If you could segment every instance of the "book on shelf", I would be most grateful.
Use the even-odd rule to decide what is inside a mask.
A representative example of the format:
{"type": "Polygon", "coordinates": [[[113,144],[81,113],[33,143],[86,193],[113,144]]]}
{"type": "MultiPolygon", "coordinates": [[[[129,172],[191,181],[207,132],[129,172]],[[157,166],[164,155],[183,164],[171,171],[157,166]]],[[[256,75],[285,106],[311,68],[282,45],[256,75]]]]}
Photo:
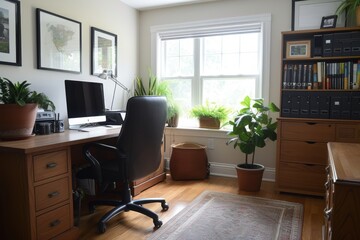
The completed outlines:
{"type": "Polygon", "coordinates": [[[283,79],[282,85],[283,89],[304,89],[308,90],[317,89],[332,89],[355,90],[360,89],[360,60],[357,62],[350,61],[336,62],[321,62],[321,61],[314,63],[285,63],[283,67],[283,79]]]}

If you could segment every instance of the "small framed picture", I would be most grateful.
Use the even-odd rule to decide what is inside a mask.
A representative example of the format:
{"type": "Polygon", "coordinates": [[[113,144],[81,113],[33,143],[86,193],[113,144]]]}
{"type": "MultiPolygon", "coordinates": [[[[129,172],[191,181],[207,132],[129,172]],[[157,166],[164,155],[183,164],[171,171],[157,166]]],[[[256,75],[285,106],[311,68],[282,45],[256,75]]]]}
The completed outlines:
{"type": "Polygon", "coordinates": [[[109,71],[114,75],[117,76],[117,35],[91,26],[91,75],[97,75],[101,74],[104,70],[109,71]]]}
{"type": "Polygon", "coordinates": [[[76,73],[81,73],[81,23],[77,21],[37,8],[36,10],[37,44],[37,68],[40,69],[52,70],[76,73]]]}
{"type": "Polygon", "coordinates": [[[330,16],[326,16],[322,17],[321,25],[320,28],[335,28],[336,26],[337,19],[337,15],[332,15],[330,16]]]}
{"type": "Polygon", "coordinates": [[[286,58],[291,59],[297,59],[310,58],[310,56],[311,48],[310,50],[311,45],[311,41],[309,40],[305,40],[303,41],[288,41],[286,47],[286,58]]]}

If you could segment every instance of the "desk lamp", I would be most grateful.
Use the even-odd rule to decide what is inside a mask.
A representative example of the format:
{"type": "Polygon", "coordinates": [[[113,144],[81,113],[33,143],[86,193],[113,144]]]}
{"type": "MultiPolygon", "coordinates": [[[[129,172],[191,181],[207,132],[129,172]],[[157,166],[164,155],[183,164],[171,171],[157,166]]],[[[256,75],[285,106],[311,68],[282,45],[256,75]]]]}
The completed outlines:
{"type": "Polygon", "coordinates": [[[115,87],[113,93],[112,101],[111,106],[111,111],[113,107],[114,98],[117,84],[119,86],[129,94],[130,93],[130,89],[129,89],[119,81],[117,80],[116,76],[113,75],[111,70],[105,70],[100,74],[99,73],[98,77],[105,80],[109,79],[115,83],[115,87]]]}

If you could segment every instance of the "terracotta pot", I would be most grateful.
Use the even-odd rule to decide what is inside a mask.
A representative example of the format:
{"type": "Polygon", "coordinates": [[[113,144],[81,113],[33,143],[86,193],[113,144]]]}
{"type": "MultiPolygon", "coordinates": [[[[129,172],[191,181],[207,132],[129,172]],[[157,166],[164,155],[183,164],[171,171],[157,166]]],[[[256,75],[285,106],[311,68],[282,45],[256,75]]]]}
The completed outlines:
{"type": "Polygon", "coordinates": [[[22,107],[16,104],[0,104],[0,110],[1,114],[0,123],[0,139],[5,140],[15,140],[24,139],[32,136],[33,129],[36,118],[37,108],[38,110],[37,104],[27,104],[22,107]]]}
{"type": "Polygon", "coordinates": [[[242,167],[243,163],[236,166],[236,168],[238,179],[238,184],[239,190],[251,192],[254,192],[259,191],[261,186],[264,169],[265,169],[263,165],[258,164],[254,164],[259,167],[255,169],[251,169],[242,167]]]}
{"type": "Polygon", "coordinates": [[[206,128],[215,129],[219,129],[220,127],[220,121],[217,119],[206,117],[200,117],[199,120],[199,124],[200,128],[206,128]]]}

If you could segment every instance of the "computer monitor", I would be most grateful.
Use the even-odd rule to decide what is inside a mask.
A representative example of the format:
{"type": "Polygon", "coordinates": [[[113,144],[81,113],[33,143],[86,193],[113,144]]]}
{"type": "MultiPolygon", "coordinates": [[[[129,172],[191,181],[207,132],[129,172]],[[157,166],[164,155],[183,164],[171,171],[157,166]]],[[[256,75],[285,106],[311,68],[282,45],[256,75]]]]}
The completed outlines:
{"type": "Polygon", "coordinates": [[[105,108],[103,87],[102,83],[80,81],[70,80],[65,80],[65,87],[67,108],[69,125],[70,128],[77,128],[89,125],[106,121],[105,108]]]}

